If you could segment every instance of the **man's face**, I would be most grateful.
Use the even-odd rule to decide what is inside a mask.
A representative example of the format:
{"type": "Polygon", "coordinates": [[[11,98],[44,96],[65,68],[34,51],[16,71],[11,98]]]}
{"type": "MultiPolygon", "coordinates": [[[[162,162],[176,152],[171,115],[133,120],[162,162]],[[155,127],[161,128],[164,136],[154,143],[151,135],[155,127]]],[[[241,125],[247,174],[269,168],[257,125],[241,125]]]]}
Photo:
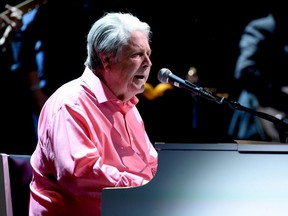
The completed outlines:
{"type": "Polygon", "coordinates": [[[139,31],[135,31],[132,35],[127,44],[122,49],[118,51],[118,55],[115,61],[113,60],[109,62],[108,66],[105,67],[104,77],[105,81],[108,86],[117,97],[119,99],[125,101],[130,99],[131,97],[144,91],[144,86],[148,78],[152,64],[150,59],[151,51],[148,39],[144,33],[139,31]]]}

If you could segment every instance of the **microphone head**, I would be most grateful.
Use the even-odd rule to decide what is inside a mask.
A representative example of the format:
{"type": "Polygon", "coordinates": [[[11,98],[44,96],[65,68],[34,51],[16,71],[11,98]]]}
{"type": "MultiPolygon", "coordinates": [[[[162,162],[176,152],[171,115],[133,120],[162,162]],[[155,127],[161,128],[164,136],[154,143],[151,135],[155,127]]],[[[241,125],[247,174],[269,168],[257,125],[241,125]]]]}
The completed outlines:
{"type": "Polygon", "coordinates": [[[163,68],[158,72],[158,76],[157,76],[159,81],[163,83],[169,83],[169,77],[172,73],[169,69],[165,68],[163,68]]]}

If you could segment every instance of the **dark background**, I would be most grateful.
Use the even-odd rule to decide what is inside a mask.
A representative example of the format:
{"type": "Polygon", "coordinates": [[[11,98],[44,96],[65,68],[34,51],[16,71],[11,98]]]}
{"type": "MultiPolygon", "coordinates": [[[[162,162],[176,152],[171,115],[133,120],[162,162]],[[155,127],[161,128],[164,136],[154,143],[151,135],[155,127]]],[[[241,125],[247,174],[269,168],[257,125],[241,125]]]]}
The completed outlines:
{"type": "MultiPolygon", "coordinates": [[[[267,14],[267,6],[265,1],[256,0],[252,1],[232,1],[229,3],[222,1],[209,1],[175,1],[170,3],[160,4],[158,8],[151,3],[150,8],[139,12],[139,16],[144,20],[151,24],[154,35],[152,39],[152,60],[153,64],[149,80],[154,86],[158,84],[157,75],[158,71],[162,68],[169,68],[176,75],[184,79],[190,67],[196,67],[200,81],[199,86],[213,88],[217,93],[227,93],[228,99],[232,101],[237,100],[239,90],[233,78],[234,68],[235,62],[239,53],[238,46],[241,34],[245,26],[250,20],[267,14]]],[[[152,140],[158,142],[230,142],[234,140],[234,137],[228,137],[227,131],[232,113],[232,108],[212,102],[202,98],[197,98],[198,120],[198,124],[197,128],[192,128],[192,110],[194,101],[190,93],[176,87],[171,91],[165,92],[163,97],[153,101],[141,100],[138,106],[144,119],[148,131],[152,140]]]]}
{"type": "MultiPolygon", "coordinates": [[[[238,45],[241,34],[246,24],[252,19],[265,15],[267,11],[266,0],[216,1],[210,0],[184,1],[157,1],[148,0],[144,1],[128,0],[105,0],[99,1],[91,0],[64,0],[47,0],[55,7],[59,7],[56,14],[51,14],[50,18],[55,27],[51,32],[51,38],[59,43],[59,49],[55,49],[55,55],[59,55],[59,58],[63,64],[72,64],[71,60],[65,58],[68,52],[78,56],[81,63],[86,59],[86,42],[85,37],[93,22],[106,12],[115,11],[130,12],[150,24],[153,34],[151,44],[152,52],[151,59],[153,64],[148,82],[155,86],[159,83],[156,75],[161,68],[168,68],[176,75],[184,79],[190,67],[196,67],[200,81],[199,85],[215,89],[215,93],[226,93],[232,101],[237,100],[238,89],[233,77],[234,66],[239,52],[238,45]],[[73,41],[72,35],[81,33],[83,41],[73,41]],[[67,50],[61,50],[62,44],[70,43],[67,50]],[[76,46],[82,47],[82,51],[76,52],[76,46]],[[63,40],[59,42],[57,38],[63,40]]],[[[147,130],[152,142],[228,142],[233,141],[233,137],[227,137],[227,130],[233,109],[228,106],[197,97],[198,123],[196,128],[192,127],[192,111],[195,101],[190,92],[175,87],[172,91],[165,91],[163,96],[152,100],[148,100],[139,94],[140,101],[138,107],[144,120],[147,130]]],[[[16,0],[5,1],[13,5],[22,1],[16,0]]],[[[3,8],[4,2],[2,1],[0,8],[3,8]]],[[[59,61],[55,67],[59,67],[59,61]]],[[[79,75],[84,71],[79,71],[79,75]]]]}

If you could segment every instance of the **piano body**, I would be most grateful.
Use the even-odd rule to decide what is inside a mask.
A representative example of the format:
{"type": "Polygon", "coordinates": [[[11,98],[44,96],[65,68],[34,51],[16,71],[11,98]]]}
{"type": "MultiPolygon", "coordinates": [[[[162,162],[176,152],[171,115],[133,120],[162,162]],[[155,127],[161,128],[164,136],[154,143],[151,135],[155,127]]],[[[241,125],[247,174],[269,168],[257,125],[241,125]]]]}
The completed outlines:
{"type": "Polygon", "coordinates": [[[102,199],[102,216],[197,216],[253,216],[274,216],[288,215],[288,145],[277,143],[225,143],[199,144],[167,143],[165,144],[156,144],[155,146],[159,154],[159,166],[156,176],[147,184],[139,187],[125,188],[108,188],[103,190],[102,199]]]}

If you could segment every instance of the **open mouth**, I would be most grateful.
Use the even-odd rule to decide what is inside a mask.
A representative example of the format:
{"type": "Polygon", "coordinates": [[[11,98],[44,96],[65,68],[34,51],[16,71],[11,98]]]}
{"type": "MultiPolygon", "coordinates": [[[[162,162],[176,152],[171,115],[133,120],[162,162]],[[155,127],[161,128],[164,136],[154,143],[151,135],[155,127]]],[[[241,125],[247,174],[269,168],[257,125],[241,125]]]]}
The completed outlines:
{"type": "Polygon", "coordinates": [[[144,79],[144,75],[135,75],[135,78],[138,79],[144,79]]]}

